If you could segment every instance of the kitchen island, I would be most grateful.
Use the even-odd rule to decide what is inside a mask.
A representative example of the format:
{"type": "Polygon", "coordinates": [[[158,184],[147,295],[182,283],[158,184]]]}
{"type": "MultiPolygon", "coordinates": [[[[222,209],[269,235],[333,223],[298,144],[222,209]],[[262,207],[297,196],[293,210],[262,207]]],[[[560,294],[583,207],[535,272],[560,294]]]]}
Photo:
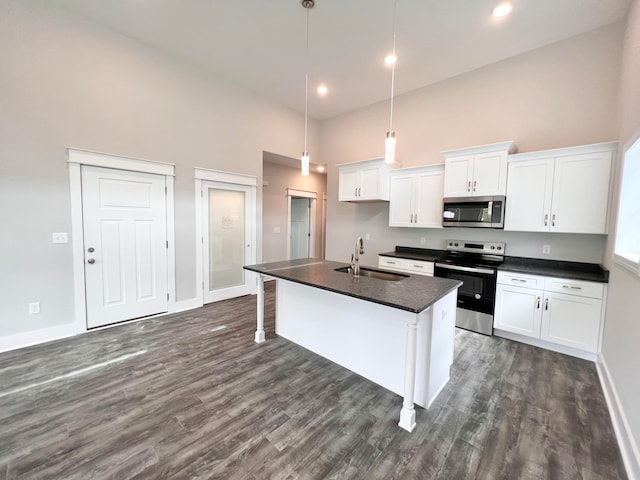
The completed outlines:
{"type": "Polygon", "coordinates": [[[308,258],[243,267],[259,274],[258,293],[256,343],[264,342],[264,276],[277,278],[276,309],[276,330],[277,334],[353,371],[403,397],[399,426],[410,432],[415,426],[414,402],[426,409],[449,380],[449,371],[453,358],[457,288],[462,284],[454,280],[414,275],[396,274],[384,279],[365,276],[367,268],[363,267],[359,278],[343,271],[347,264],[308,258]]]}

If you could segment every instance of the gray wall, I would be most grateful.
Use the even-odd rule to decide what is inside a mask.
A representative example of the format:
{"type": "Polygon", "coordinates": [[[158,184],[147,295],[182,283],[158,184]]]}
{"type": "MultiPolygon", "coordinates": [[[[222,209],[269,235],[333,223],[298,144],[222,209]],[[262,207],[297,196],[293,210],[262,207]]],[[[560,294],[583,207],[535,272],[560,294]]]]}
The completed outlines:
{"type": "MultiPolygon", "coordinates": [[[[640,383],[637,371],[640,336],[640,277],[617,265],[612,260],[615,237],[614,230],[607,245],[606,265],[610,270],[610,281],[602,355],[602,360],[607,367],[615,386],[620,404],[625,414],[636,449],[635,467],[634,471],[636,478],[640,478],[640,458],[637,457],[640,444],[640,411],[638,400],[640,396],[640,383]]],[[[619,101],[620,109],[619,121],[620,129],[619,137],[620,141],[614,197],[614,212],[617,212],[617,203],[620,187],[620,175],[625,147],[630,146],[640,135],[640,2],[635,0],[630,10],[624,44],[622,73],[621,77],[619,101]]]]}
{"type": "MultiPolygon", "coordinates": [[[[397,135],[397,157],[405,167],[444,162],[441,151],[509,140],[514,140],[520,152],[616,140],[616,102],[620,68],[623,24],[615,24],[454,78],[398,97],[394,106],[394,129],[397,135]]],[[[337,202],[338,164],[383,156],[384,135],[388,127],[389,103],[384,102],[321,123],[321,157],[328,165],[328,216],[327,259],[348,260],[355,236],[369,233],[372,239],[365,245],[366,253],[363,261],[370,265],[377,263],[376,253],[393,249],[395,245],[420,246],[420,238],[425,236],[425,246],[439,248],[446,238],[474,238],[506,241],[508,255],[542,257],[542,245],[548,243],[552,246],[551,254],[543,258],[602,262],[606,240],[604,235],[525,234],[496,231],[388,228],[388,204],[351,204],[337,202]]]]}
{"type": "MultiPolygon", "coordinates": [[[[264,149],[295,157],[302,148],[303,115],[269,102],[128,39],[48,6],[46,2],[0,2],[0,205],[0,223],[4,234],[0,236],[0,337],[73,322],[73,289],[71,244],[51,245],[51,232],[71,232],[70,198],[66,148],[71,147],[176,164],[176,215],[177,299],[186,300],[195,297],[195,247],[194,166],[256,175],[261,186],[262,158],[264,149]],[[27,303],[40,300],[42,311],[39,315],[27,315],[27,303]]],[[[310,122],[310,153],[316,155],[317,123],[310,122]]]]}
{"type": "Polygon", "coordinates": [[[322,211],[323,195],[326,191],[326,175],[312,172],[306,177],[301,176],[299,168],[293,168],[269,162],[264,162],[263,179],[269,183],[263,187],[263,261],[267,262],[285,260],[287,256],[287,232],[288,210],[287,187],[317,193],[316,207],[315,244],[315,256],[320,257],[323,232],[322,225],[322,211]],[[274,233],[275,227],[280,228],[280,233],[274,233]]]}

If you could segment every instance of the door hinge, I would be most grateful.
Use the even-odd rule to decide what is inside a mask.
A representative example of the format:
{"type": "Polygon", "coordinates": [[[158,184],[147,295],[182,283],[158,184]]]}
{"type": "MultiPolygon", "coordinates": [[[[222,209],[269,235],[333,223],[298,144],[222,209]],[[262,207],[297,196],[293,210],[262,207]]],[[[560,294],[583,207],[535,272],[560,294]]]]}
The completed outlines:
{"type": "Polygon", "coordinates": [[[166,185],[165,188],[165,195],[168,194],[168,189],[166,185]]]}
{"type": "Polygon", "coordinates": [[[169,244],[167,239],[166,244],[166,248],[168,249],[169,248],[169,244]]]}
{"type": "Polygon", "coordinates": [[[169,293],[167,293],[167,300],[169,300],[169,293]]]}

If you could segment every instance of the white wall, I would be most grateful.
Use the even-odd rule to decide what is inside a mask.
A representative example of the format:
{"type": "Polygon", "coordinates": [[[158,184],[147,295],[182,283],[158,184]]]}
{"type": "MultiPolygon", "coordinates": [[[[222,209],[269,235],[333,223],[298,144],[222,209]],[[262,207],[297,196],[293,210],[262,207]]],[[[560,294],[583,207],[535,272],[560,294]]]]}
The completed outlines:
{"type": "Polygon", "coordinates": [[[306,177],[301,175],[299,169],[289,167],[269,162],[264,162],[263,179],[269,183],[263,187],[263,262],[286,260],[287,256],[287,232],[288,210],[287,187],[317,193],[316,208],[315,237],[315,256],[320,257],[323,232],[322,227],[322,211],[323,195],[326,191],[326,175],[312,172],[306,177]],[[273,228],[279,228],[281,233],[275,233],[273,228]]]}
{"type": "MultiPolygon", "coordinates": [[[[397,135],[397,157],[405,167],[444,162],[441,151],[509,140],[514,140],[521,152],[615,140],[617,136],[616,121],[616,99],[621,61],[622,23],[610,26],[548,46],[398,97],[394,106],[394,129],[397,135]]],[[[337,165],[382,156],[385,132],[388,128],[389,103],[384,102],[321,123],[321,160],[328,164],[328,216],[327,259],[347,261],[356,236],[370,233],[371,239],[365,246],[364,262],[370,265],[377,263],[376,253],[393,249],[395,245],[420,246],[420,237],[425,237],[425,246],[439,248],[446,238],[477,238],[506,241],[508,255],[542,257],[542,243],[551,244],[552,252],[547,258],[595,262],[602,262],[606,237],[601,235],[522,234],[498,231],[449,229],[441,230],[388,228],[388,204],[350,204],[337,202],[337,165]]],[[[396,74],[401,78],[402,72],[399,67],[396,74]]]]}
{"type": "MultiPolygon", "coordinates": [[[[276,105],[128,39],[48,6],[48,2],[4,2],[0,2],[0,207],[0,223],[3,233],[0,238],[0,339],[7,336],[74,322],[71,244],[51,245],[51,232],[71,232],[70,200],[66,148],[71,147],[176,164],[175,203],[177,300],[187,300],[196,296],[195,265],[196,251],[193,167],[200,167],[231,171],[257,176],[261,185],[262,157],[264,149],[295,157],[301,149],[303,118],[301,114],[276,105]],[[39,315],[27,315],[27,303],[40,300],[42,311],[39,315]]],[[[317,139],[317,122],[310,121],[310,151],[313,156],[317,139]]]]}
{"type": "MultiPolygon", "coordinates": [[[[612,259],[615,237],[615,230],[610,237],[607,246],[606,265],[610,270],[609,291],[602,351],[602,358],[618,396],[620,412],[626,416],[628,436],[622,444],[629,453],[630,465],[635,478],[640,478],[640,402],[640,378],[638,374],[638,353],[640,349],[640,277],[615,264],[612,259]]],[[[629,147],[640,134],[640,2],[635,0],[630,10],[624,43],[622,72],[621,76],[619,102],[620,108],[619,122],[620,128],[619,138],[620,144],[614,195],[615,201],[613,209],[616,213],[620,190],[620,173],[625,147],[629,147]]]]}

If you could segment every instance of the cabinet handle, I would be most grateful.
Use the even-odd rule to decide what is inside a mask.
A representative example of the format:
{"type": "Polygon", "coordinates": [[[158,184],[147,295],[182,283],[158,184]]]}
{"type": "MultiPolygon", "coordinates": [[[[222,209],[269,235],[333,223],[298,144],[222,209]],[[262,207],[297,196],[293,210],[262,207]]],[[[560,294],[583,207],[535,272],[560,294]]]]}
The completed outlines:
{"type": "Polygon", "coordinates": [[[526,283],[526,280],[514,278],[512,278],[511,281],[515,282],[526,283]]]}
{"type": "Polygon", "coordinates": [[[552,217],[552,226],[556,226],[556,214],[553,214],[552,217]]]}
{"type": "Polygon", "coordinates": [[[469,193],[471,190],[471,181],[468,181],[467,190],[469,193]]]}
{"type": "Polygon", "coordinates": [[[417,223],[418,216],[417,213],[414,215],[414,223],[417,223]]]}
{"type": "Polygon", "coordinates": [[[540,309],[540,300],[541,300],[539,296],[537,298],[537,302],[536,309],[540,309]]]}
{"type": "Polygon", "coordinates": [[[476,189],[477,182],[475,179],[473,182],[473,190],[475,193],[476,189]]]}
{"type": "Polygon", "coordinates": [[[581,290],[583,288],[578,286],[562,285],[562,288],[569,289],[577,290],[581,290]]]}
{"type": "Polygon", "coordinates": [[[425,268],[423,267],[425,266],[421,265],[414,264],[413,267],[418,268],[425,268]]]}
{"type": "Polygon", "coordinates": [[[548,222],[549,216],[548,214],[545,214],[544,219],[544,226],[548,226],[548,222]]]}
{"type": "Polygon", "coordinates": [[[545,301],[545,310],[548,310],[549,304],[548,306],[549,302],[548,298],[546,298],[545,301]]]}
{"type": "Polygon", "coordinates": [[[385,263],[394,265],[397,263],[393,261],[388,261],[385,263]]]}
{"type": "Polygon", "coordinates": [[[358,190],[356,186],[354,189],[354,196],[357,196],[357,192],[358,190]]]}

